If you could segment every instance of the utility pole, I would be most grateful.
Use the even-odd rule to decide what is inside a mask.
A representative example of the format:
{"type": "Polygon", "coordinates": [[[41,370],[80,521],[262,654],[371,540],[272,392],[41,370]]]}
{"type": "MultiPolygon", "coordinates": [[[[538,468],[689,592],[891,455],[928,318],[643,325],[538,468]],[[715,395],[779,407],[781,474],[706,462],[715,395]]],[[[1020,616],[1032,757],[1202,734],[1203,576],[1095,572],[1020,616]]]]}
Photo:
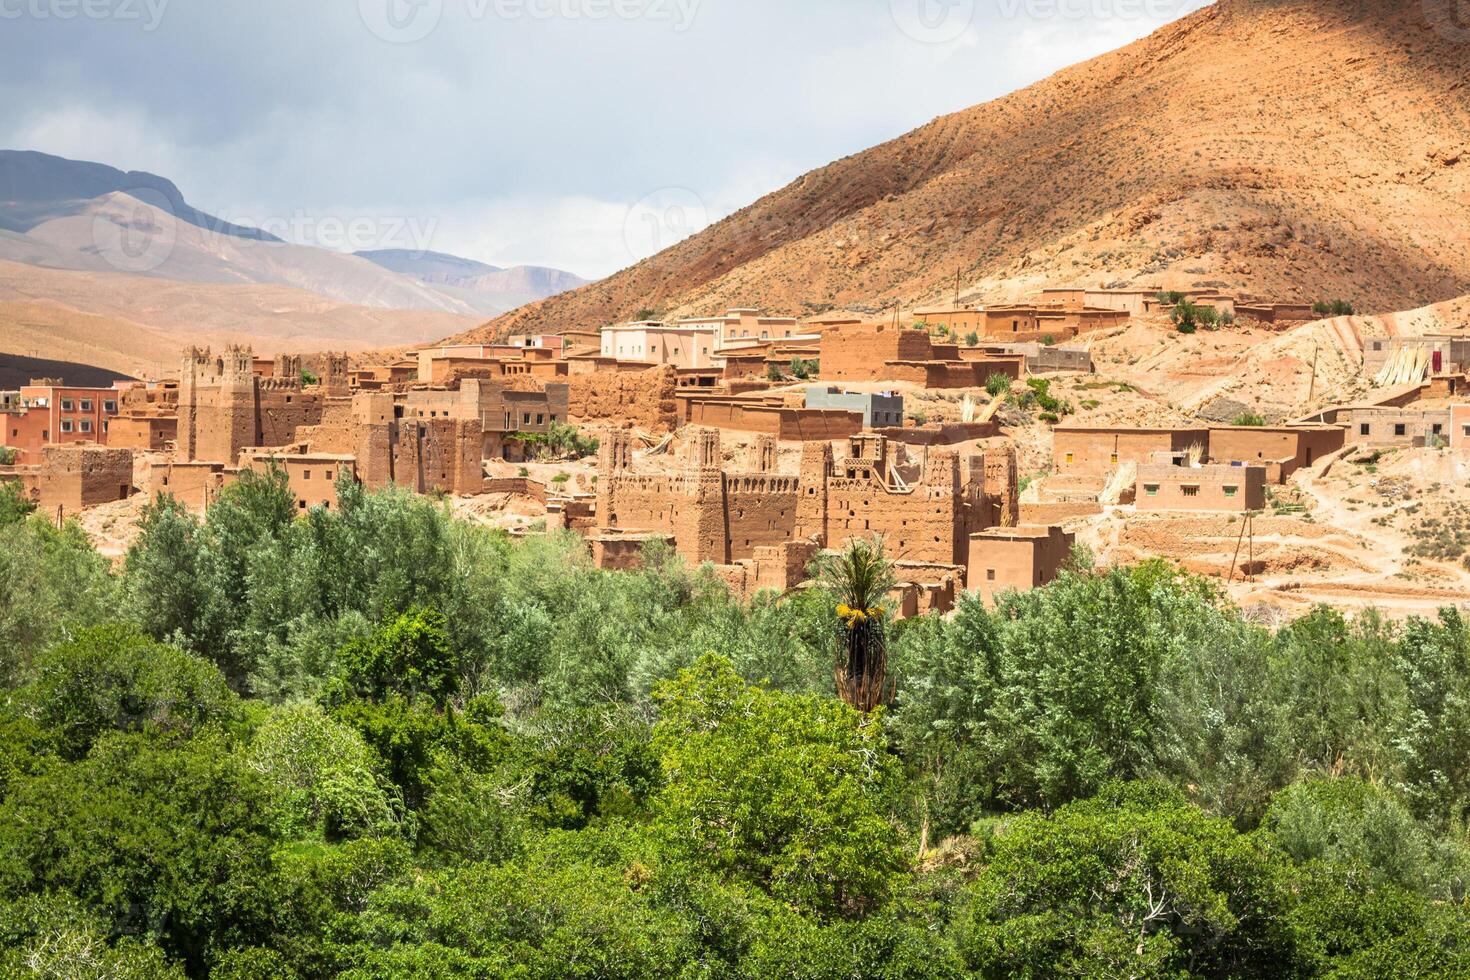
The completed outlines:
{"type": "Polygon", "coordinates": [[[955,280],[954,300],[953,309],[957,312],[960,308],[960,288],[961,274],[962,270],[957,269],[955,280]]]}
{"type": "Polygon", "coordinates": [[[1308,399],[1308,409],[1314,396],[1318,361],[1318,357],[1320,350],[1320,341],[1314,345],[1314,352],[1312,364],[1312,368],[1308,399]]]}

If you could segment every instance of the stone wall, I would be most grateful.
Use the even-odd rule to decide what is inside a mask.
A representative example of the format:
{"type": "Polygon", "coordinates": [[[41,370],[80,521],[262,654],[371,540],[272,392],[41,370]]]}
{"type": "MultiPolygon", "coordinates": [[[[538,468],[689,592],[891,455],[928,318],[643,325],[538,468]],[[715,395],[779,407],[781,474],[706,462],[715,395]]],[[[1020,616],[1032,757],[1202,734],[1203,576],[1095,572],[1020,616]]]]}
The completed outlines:
{"type": "Polygon", "coordinates": [[[578,423],[603,422],[632,425],[654,432],[673,431],[679,423],[675,394],[677,385],[675,368],[669,366],[660,366],[637,372],[604,371],[568,376],[568,412],[571,419],[578,423]]]}

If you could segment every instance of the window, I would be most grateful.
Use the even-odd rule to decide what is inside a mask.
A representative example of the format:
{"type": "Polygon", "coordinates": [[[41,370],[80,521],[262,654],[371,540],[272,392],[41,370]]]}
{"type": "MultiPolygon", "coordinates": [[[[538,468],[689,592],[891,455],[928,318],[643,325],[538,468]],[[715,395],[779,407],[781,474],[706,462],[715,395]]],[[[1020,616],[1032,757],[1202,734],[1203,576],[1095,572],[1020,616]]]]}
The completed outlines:
{"type": "Polygon", "coordinates": [[[1145,491],[1146,495],[1152,497],[1157,496],[1159,489],[1159,485],[1145,485],[1145,491]]]}
{"type": "Polygon", "coordinates": [[[1225,486],[1223,489],[1225,498],[1233,498],[1237,496],[1238,491],[1238,487],[1234,486],[1225,486]]]}
{"type": "Polygon", "coordinates": [[[538,425],[544,423],[544,415],[539,413],[538,413],[536,417],[536,421],[538,425]]]}
{"type": "Polygon", "coordinates": [[[302,475],[303,480],[310,480],[312,476],[311,470],[303,470],[302,475]]]}
{"type": "Polygon", "coordinates": [[[92,422],[88,419],[82,419],[79,424],[81,433],[90,433],[92,430],[92,422]]]}
{"type": "Polygon", "coordinates": [[[556,423],[558,420],[557,414],[553,413],[549,417],[550,423],[556,423]]]}
{"type": "Polygon", "coordinates": [[[333,478],[333,472],[329,470],[324,472],[324,477],[327,481],[331,481],[333,478]]]}
{"type": "Polygon", "coordinates": [[[1065,462],[1068,464],[1072,464],[1074,461],[1074,454],[1069,452],[1065,454],[1065,462]]]}
{"type": "Polygon", "coordinates": [[[1110,455],[1110,464],[1117,465],[1119,461],[1119,456],[1116,452],[1110,455]]]}
{"type": "Polygon", "coordinates": [[[61,411],[73,411],[73,401],[70,399],[61,399],[61,411]]]}
{"type": "Polygon", "coordinates": [[[82,399],[80,403],[82,413],[83,412],[91,412],[93,409],[93,403],[91,399],[82,399]]]}
{"type": "Polygon", "coordinates": [[[69,433],[73,431],[73,423],[71,419],[63,419],[61,422],[61,433],[69,433]]]}
{"type": "Polygon", "coordinates": [[[1360,435],[1367,436],[1371,434],[1371,425],[1367,423],[1361,423],[1359,429],[1360,435]]]}
{"type": "Polygon", "coordinates": [[[1187,485],[1180,487],[1184,497],[1198,497],[1200,488],[1196,485],[1187,485]]]}
{"type": "Polygon", "coordinates": [[[1402,436],[1406,435],[1406,423],[1399,423],[1394,425],[1394,436],[1402,436]]]}
{"type": "Polygon", "coordinates": [[[530,424],[531,418],[530,413],[523,413],[522,422],[524,424],[530,424]]]}
{"type": "Polygon", "coordinates": [[[1442,425],[1438,423],[1432,424],[1432,434],[1436,435],[1440,435],[1442,432],[1442,425]]]}
{"type": "Polygon", "coordinates": [[[997,577],[996,570],[992,568],[987,570],[987,581],[995,581],[997,577]]]}
{"type": "Polygon", "coordinates": [[[109,413],[115,413],[117,410],[117,405],[116,401],[110,400],[105,400],[103,403],[103,411],[109,413]]]}

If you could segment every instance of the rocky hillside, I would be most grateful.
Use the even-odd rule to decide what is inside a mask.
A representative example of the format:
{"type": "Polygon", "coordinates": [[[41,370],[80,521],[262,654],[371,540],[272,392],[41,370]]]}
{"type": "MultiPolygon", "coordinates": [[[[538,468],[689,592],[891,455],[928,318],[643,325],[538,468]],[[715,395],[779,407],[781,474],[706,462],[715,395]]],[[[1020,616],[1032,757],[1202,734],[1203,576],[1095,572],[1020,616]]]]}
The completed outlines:
{"type": "Polygon", "coordinates": [[[966,298],[990,302],[1018,297],[1044,284],[1209,284],[1265,298],[1353,298],[1359,310],[1407,309],[1470,292],[1470,97],[1466,71],[1470,33],[1450,20],[1450,0],[1222,0],[1129,46],[1066,70],[1009,96],[935,121],[907,135],[814,172],[682,243],[602,282],[513,312],[470,334],[595,327],[652,306],[667,314],[702,313],[749,304],[792,315],[835,306],[884,307],[948,300],[958,273],[966,298]]]}

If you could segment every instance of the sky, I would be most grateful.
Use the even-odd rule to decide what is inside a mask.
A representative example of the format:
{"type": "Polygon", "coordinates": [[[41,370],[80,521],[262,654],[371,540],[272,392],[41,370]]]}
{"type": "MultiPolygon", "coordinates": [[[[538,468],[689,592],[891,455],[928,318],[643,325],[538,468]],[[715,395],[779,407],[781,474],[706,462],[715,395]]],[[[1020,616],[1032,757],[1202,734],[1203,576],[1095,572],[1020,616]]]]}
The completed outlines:
{"type": "Polygon", "coordinates": [[[0,148],[31,149],[172,178],[194,207],[301,242],[339,249],[386,247],[438,250],[498,265],[545,264],[594,279],[630,265],[823,165],[897,136],[938,116],[1001,96],[1078,61],[1114,49],[1204,5],[1204,0],[0,0],[0,148]]]}

